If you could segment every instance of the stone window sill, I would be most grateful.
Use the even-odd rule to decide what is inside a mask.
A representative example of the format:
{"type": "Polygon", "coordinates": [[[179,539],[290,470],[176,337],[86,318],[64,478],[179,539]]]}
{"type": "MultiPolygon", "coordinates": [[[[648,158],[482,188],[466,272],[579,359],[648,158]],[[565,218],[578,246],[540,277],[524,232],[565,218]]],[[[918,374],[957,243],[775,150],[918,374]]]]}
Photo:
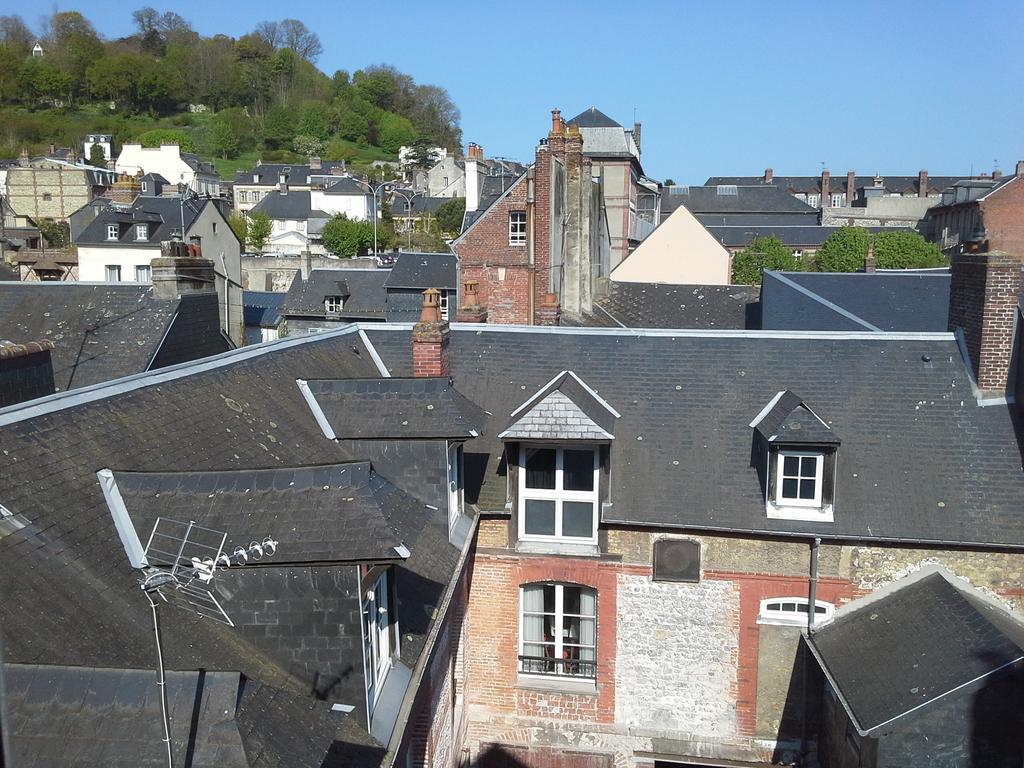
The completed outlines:
{"type": "Polygon", "coordinates": [[[597,695],[596,679],[582,679],[537,675],[531,675],[519,673],[517,677],[517,688],[524,689],[572,694],[597,695]]]}
{"type": "Polygon", "coordinates": [[[538,554],[589,557],[599,557],[601,553],[598,544],[582,544],[542,541],[519,540],[515,547],[517,552],[525,554],[538,554]]]}

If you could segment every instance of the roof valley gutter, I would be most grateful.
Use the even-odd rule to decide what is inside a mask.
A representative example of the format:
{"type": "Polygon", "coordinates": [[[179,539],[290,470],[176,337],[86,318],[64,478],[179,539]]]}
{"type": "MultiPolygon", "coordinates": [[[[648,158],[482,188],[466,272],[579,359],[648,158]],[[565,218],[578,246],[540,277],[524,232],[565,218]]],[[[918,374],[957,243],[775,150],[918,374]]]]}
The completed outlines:
{"type": "Polygon", "coordinates": [[[411,713],[413,703],[436,646],[442,625],[447,621],[452,598],[463,575],[470,550],[475,540],[475,533],[479,519],[478,515],[473,517],[462,548],[454,573],[454,577],[447,587],[443,600],[437,611],[438,618],[432,626],[426,643],[413,671],[412,677],[400,707],[397,719],[389,742],[386,763],[387,768],[395,768],[398,753],[411,713]]]}
{"type": "Polygon", "coordinates": [[[858,316],[839,306],[825,299],[818,294],[810,290],[779,273],[773,273],[775,279],[787,286],[853,322],[875,332],[882,332],[882,329],[864,320],[858,316]]]}
{"type": "Polygon", "coordinates": [[[370,341],[365,331],[360,327],[358,334],[364,345],[367,349],[381,376],[385,378],[390,378],[391,374],[387,367],[379,355],[375,347],[370,341]]]}

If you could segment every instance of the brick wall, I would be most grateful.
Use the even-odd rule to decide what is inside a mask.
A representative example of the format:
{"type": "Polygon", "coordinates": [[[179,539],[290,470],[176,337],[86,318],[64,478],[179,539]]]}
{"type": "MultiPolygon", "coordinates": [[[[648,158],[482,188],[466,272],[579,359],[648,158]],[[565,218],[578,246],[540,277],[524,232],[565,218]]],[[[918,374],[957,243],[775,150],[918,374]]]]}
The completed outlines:
{"type": "Polygon", "coordinates": [[[1024,178],[1018,177],[980,203],[984,225],[990,250],[1000,250],[1024,258],[1024,178]]]}

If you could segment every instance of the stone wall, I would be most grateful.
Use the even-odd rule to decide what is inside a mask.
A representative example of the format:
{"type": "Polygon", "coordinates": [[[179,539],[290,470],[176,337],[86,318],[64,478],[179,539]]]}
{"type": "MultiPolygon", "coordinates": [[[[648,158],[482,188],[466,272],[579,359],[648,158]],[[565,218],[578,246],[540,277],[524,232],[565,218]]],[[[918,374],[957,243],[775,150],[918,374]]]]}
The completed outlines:
{"type": "Polygon", "coordinates": [[[245,290],[283,292],[287,292],[296,273],[301,272],[306,275],[313,269],[339,269],[376,268],[376,262],[372,257],[341,260],[324,256],[242,256],[242,283],[245,290]]]}
{"type": "Polygon", "coordinates": [[[85,170],[65,167],[41,168],[25,168],[19,167],[10,169],[7,173],[7,201],[17,214],[34,218],[64,220],[74,212],[92,200],[92,189],[85,170]]]}

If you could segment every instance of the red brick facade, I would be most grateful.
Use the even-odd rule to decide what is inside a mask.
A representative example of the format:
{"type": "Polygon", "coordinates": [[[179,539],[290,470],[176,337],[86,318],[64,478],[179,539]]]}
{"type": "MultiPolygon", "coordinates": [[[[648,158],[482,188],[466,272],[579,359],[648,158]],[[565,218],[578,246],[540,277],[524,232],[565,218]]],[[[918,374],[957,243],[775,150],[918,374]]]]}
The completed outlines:
{"type": "Polygon", "coordinates": [[[1009,182],[980,203],[984,227],[985,227],[989,250],[999,250],[1008,252],[1019,257],[1024,256],[1024,177],[1017,176],[1013,181],[1009,182]]]}

